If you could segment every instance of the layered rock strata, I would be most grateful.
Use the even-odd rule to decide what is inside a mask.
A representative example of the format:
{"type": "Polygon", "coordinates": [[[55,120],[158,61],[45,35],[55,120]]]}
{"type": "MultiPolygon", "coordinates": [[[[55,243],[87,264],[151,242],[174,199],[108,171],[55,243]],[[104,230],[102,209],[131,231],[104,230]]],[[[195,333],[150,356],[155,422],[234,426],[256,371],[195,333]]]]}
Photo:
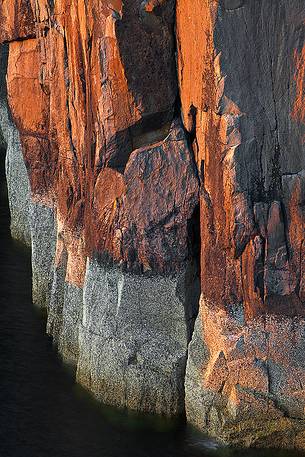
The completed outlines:
{"type": "Polygon", "coordinates": [[[68,0],[4,0],[0,6],[1,77],[0,122],[7,149],[7,171],[13,235],[32,244],[33,301],[48,311],[47,328],[64,359],[76,365],[76,378],[98,398],[110,404],[170,415],[186,411],[188,420],[224,442],[249,446],[305,447],[304,240],[305,155],[304,150],[304,6],[302,1],[192,0],[68,0]]]}

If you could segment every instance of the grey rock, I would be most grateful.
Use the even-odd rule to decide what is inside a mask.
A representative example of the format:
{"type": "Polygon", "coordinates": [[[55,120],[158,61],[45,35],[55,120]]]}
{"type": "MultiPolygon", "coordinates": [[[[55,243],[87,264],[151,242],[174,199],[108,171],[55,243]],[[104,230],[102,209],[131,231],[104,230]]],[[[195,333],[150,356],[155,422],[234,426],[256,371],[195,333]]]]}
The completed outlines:
{"type": "Polygon", "coordinates": [[[6,174],[9,204],[11,219],[11,233],[14,238],[21,241],[30,246],[31,242],[30,219],[30,211],[31,201],[29,180],[23,157],[19,133],[10,115],[7,99],[6,82],[6,71],[8,51],[6,45],[0,45],[0,132],[1,142],[6,150],[6,174]]]}
{"type": "Polygon", "coordinates": [[[205,430],[207,423],[206,416],[213,402],[214,393],[206,394],[201,387],[202,383],[203,367],[207,364],[209,357],[209,350],[203,339],[203,330],[201,317],[200,313],[196,320],[192,339],[189,345],[188,357],[187,361],[185,381],[185,408],[187,417],[189,421],[201,430],[205,430]]]}
{"type": "Polygon", "coordinates": [[[38,306],[43,308],[47,308],[50,298],[53,279],[53,264],[55,252],[56,236],[56,229],[53,209],[39,203],[32,202],[30,214],[31,216],[31,229],[32,237],[31,241],[32,257],[32,284],[33,290],[32,295],[33,303],[38,306]]]}
{"type": "Polygon", "coordinates": [[[246,0],[221,0],[221,4],[223,5],[225,9],[229,11],[233,11],[237,9],[242,7],[244,5],[245,1],[246,0]]]}
{"type": "Polygon", "coordinates": [[[47,322],[47,333],[53,337],[53,342],[59,351],[64,361],[69,364],[76,366],[78,360],[79,348],[79,326],[81,322],[81,318],[83,298],[83,289],[75,286],[66,282],[67,253],[64,249],[59,265],[55,266],[53,270],[53,280],[50,294],[50,298],[47,309],[48,313],[47,322]]]}
{"type": "Polygon", "coordinates": [[[67,254],[66,250],[65,250],[58,266],[54,265],[53,270],[53,279],[52,283],[49,303],[47,305],[47,312],[48,316],[46,329],[48,334],[53,337],[53,341],[56,346],[60,345],[59,344],[62,326],[63,312],[63,308],[65,296],[65,281],[67,261],[67,254]]]}
{"type": "MultiPolygon", "coordinates": [[[[155,412],[168,415],[179,413],[184,410],[184,376],[191,323],[188,308],[192,310],[191,298],[181,294],[180,283],[188,277],[186,271],[173,278],[157,276],[139,276],[123,272],[117,267],[105,267],[96,260],[88,261],[84,292],[84,299],[80,337],[80,350],[77,371],[77,380],[88,388],[99,399],[107,403],[139,410],[155,412]]],[[[187,284],[183,290],[192,289],[193,284],[187,284]]]]}
{"type": "Polygon", "coordinates": [[[71,284],[65,283],[64,298],[62,314],[62,322],[61,331],[59,339],[59,350],[65,362],[74,365],[76,365],[78,361],[79,351],[79,329],[82,319],[83,288],[82,289],[71,284]]]}

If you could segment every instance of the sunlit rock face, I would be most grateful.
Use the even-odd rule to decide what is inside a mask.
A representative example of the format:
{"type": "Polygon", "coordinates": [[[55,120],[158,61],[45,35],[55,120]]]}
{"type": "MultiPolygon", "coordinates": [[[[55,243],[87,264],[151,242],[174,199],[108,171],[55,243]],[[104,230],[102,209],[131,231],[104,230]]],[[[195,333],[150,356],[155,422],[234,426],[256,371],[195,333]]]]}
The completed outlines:
{"type": "Polygon", "coordinates": [[[7,181],[7,186],[11,217],[11,225],[10,225],[12,236],[28,245],[31,245],[31,235],[29,211],[30,205],[30,198],[29,181],[24,161],[19,133],[10,115],[7,100],[6,78],[7,68],[8,45],[2,45],[0,49],[0,144],[1,154],[6,154],[5,159],[5,165],[7,181]]]}
{"type": "Polygon", "coordinates": [[[304,141],[304,3],[298,0],[289,2],[249,1],[200,1],[177,0],[178,74],[184,125],[191,135],[200,178],[201,276],[201,293],[200,310],[190,348],[186,379],[186,412],[191,422],[230,443],[258,446],[304,446],[304,392],[305,370],[304,343],[304,233],[305,160],[304,141]]]}
{"type": "Polygon", "coordinates": [[[47,329],[65,360],[76,365],[76,378],[100,400],[119,406],[171,415],[186,411],[189,422],[228,443],[256,446],[304,447],[305,368],[304,345],[305,290],[304,239],[305,158],[304,145],[304,1],[191,0],[3,0],[0,6],[2,77],[0,97],[1,127],[7,146],[7,169],[13,235],[32,244],[33,301],[48,310],[47,329]]]}
{"type": "MultiPolygon", "coordinates": [[[[31,233],[34,303],[48,310],[47,329],[65,360],[77,366],[76,378],[100,399],[111,404],[171,415],[184,412],[184,378],[188,346],[198,309],[199,284],[194,221],[198,217],[199,185],[196,166],[180,116],[175,60],[175,1],[48,1],[25,2],[2,2],[0,8],[1,26],[0,39],[9,46],[7,69],[7,99],[12,120],[18,134],[30,185],[30,202],[27,206],[31,233]]],[[[18,181],[8,176],[9,185],[18,191],[18,181]]],[[[13,194],[11,203],[18,206],[13,194]]]]}

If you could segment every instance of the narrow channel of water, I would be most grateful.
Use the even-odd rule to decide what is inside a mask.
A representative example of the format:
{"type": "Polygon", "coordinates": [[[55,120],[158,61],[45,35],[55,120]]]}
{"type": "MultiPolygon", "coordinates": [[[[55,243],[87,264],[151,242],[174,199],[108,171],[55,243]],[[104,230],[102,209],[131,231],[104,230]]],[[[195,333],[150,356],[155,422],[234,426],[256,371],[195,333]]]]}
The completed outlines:
{"type": "Polygon", "coordinates": [[[203,457],[208,456],[225,457],[293,457],[297,454],[290,452],[245,450],[241,451],[217,448],[212,443],[183,423],[154,417],[116,410],[99,404],[78,386],[74,382],[72,374],[63,366],[52,346],[52,342],[45,334],[45,321],[31,303],[31,275],[30,252],[21,245],[11,239],[9,229],[9,214],[4,169],[4,152],[0,151],[0,314],[0,457],[203,457]]]}

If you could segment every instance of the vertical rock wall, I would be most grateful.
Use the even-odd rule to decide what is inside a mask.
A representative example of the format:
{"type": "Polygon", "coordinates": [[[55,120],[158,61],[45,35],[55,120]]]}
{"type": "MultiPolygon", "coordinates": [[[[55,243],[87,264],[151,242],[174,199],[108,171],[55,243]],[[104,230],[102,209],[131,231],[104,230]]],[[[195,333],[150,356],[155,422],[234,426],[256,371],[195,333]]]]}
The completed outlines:
{"type": "MultiPolygon", "coordinates": [[[[175,63],[174,0],[164,2],[75,0],[50,2],[33,0],[28,2],[2,2],[0,9],[1,26],[0,39],[8,44],[7,95],[12,119],[20,136],[21,147],[30,182],[30,202],[27,208],[31,232],[34,303],[48,310],[47,329],[65,360],[76,364],[76,378],[100,399],[115,405],[168,414],[184,412],[184,378],[188,346],[198,309],[199,289],[198,266],[193,244],[193,221],[198,205],[199,184],[196,167],[176,106],[178,93],[175,63]]],[[[8,177],[9,184],[18,192],[17,183],[8,177]]],[[[12,221],[22,228],[12,212],[12,221]]],[[[17,200],[12,196],[12,204],[18,206],[17,200]]]]}
{"type": "Polygon", "coordinates": [[[0,124],[7,144],[8,177],[13,235],[32,242],[33,301],[48,310],[47,328],[64,359],[76,365],[76,378],[100,399],[115,405],[168,414],[186,412],[189,421],[225,442],[250,446],[274,445],[304,448],[305,367],[304,348],[304,196],[305,192],[304,113],[304,6],[302,1],[196,0],[54,0],[3,0],[0,6],[0,41],[8,52],[8,62],[1,74],[0,124]],[[201,257],[198,263],[201,238],[201,257]]]}
{"type": "Polygon", "coordinates": [[[29,245],[31,244],[31,236],[29,212],[30,204],[30,190],[29,181],[22,152],[19,132],[15,126],[10,114],[7,102],[6,77],[8,54],[8,45],[0,45],[0,138],[1,150],[6,152],[6,171],[9,201],[11,217],[11,232],[13,237],[29,245]]]}
{"type": "Polygon", "coordinates": [[[304,205],[305,187],[304,112],[304,3],[300,1],[250,1],[244,0],[200,1],[177,0],[178,73],[184,125],[190,133],[200,175],[201,289],[200,311],[190,349],[186,378],[186,407],[188,420],[228,442],[246,445],[304,446],[304,392],[305,370],[304,343],[304,250],[305,220],[304,205]]]}

